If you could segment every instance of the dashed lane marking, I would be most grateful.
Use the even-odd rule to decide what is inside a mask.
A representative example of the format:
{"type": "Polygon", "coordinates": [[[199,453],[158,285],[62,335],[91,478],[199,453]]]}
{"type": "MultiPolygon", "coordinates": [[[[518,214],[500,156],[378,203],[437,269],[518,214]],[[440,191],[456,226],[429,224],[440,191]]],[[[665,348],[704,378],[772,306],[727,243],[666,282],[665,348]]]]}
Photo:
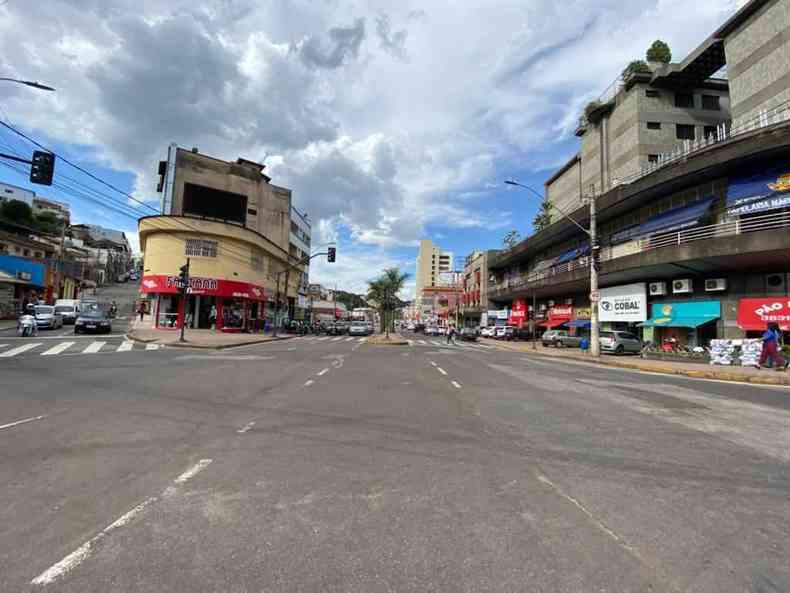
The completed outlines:
{"type": "Polygon", "coordinates": [[[158,344],[147,344],[145,350],[150,351],[154,350],[158,350],[160,347],[160,345],[158,344]]]}
{"type": "Polygon", "coordinates": [[[323,368],[319,373],[318,371],[317,376],[322,376],[328,372],[329,370],[329,368],[323,368]]]}
{"type": "Polygon", "coordinates": [[[307,380],[304,385],[306,386],[310,386],[310,385],[314,384],[314,381],[312,380],[307,380]]]}
{"type": "Polygon", "coordinates": [[[237,430],[238,435],[239,434],[243,434],[247,432],[251,429],[253,428],[256,423],[255,421],[251,421],[243,427],[237,430]]]}
{"type": "Polygon", "coordinates": [[[0,430],[9,428],[35,421],[40,420],[46,417],[46,415],[42,415],[38,416],[19,420],[11,423],[0,425],[0,430]]]}
{"type": "Polygon", "coordinates": [[[455,381],[451,381],[451,383],[455,388],[460,389],[461,389],[461,385],[457,382],[455,381]]]}
{"type": "Polygon", "coordinates": [[[447,373],[444,369],[440,367],[436,367],[439,372],[446,377],[447,373]]]}

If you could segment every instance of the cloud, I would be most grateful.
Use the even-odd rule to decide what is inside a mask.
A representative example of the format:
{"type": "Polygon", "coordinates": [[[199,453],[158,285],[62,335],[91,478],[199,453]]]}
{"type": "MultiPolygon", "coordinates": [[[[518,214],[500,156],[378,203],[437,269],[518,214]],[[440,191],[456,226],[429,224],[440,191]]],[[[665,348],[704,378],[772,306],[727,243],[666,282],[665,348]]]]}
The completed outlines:
{"type": "Polygon", "coordinates": [[[408,56],[405,48],[405,44],[407,37],[407,30],[402,30],[395,32],[391,32],[391,24],[389,16],[385,14],[380,16],[376,20],[376,31],[379,38],[379,45],[382,50],[399,60],[406,62],[408,61],[408,56]]]}
{"type": "Polygon", "coordinates": [[[329,40],[326,44],[322,39],[316,36],[311,36],[302,41],[297,47],[300,58],[309,67],[333,69],[338,68],[351,59],[357,58],[361,44],[365,37],[365,18],[357,18],[352,26],[344,27],[332,27],[327,34],[329,40]]]}

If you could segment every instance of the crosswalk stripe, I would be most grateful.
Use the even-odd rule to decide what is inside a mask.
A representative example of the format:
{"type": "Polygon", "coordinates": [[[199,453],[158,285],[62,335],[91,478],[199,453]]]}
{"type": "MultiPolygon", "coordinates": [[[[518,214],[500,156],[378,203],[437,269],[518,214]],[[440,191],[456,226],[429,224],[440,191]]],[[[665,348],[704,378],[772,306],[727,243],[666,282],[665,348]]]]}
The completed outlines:
{"type": "Polygon", "coordinates": [[[41,343],[28,343],[13,349],[0,353],[0,357],[4,358],[13,357],[19,354],[37,347],[41,345],[41,343]]]}
{"type": "Polygon", "coordinates": [[[120,344],[116,351],[117,352],[123,352],[128,351],[133,349],[134,343],[131,341],[125,341],[120,344]]]}
{"type": "Polygon", "coordinates": [[[68,341],[60,343],[41,353],[42,356],[59,354],[66,350],[76,342],[68,341]]]}
{"type": "Polygon", "coordinates": [[[158,350],[160,346],[159,344],[147,344],[145,349],[148,351],[151,350],[158,350]]]}
{"type": "Polygon", "coordinates": [[[346,338],[346,342],[352,341],[355,339],[352,337],[346,338]]]}
{"type": "Polygon", "coordinates": [[[332,338],[331,342],[332,341],[334,342],[337,341],[344,339],[341,337],[335,337],[337,338],[332,338]]]}
{"type": "Polygon", "coordinates": [[[427,342],[424,340],[417,340],[419,344],[423,345],[427,345],[427,342]]]}
{"type": "Polygon", "coordinates": [[[318,338],[319,341],[324,341],[330,339],[328,336],[326,336],[318,338]]]}
{"type": "Polygon", "coordinates": [[[83,350],[81,354],[86,354],[95,353],[99,352],[106,343],[105,341],[94,341],[83,350]]]}

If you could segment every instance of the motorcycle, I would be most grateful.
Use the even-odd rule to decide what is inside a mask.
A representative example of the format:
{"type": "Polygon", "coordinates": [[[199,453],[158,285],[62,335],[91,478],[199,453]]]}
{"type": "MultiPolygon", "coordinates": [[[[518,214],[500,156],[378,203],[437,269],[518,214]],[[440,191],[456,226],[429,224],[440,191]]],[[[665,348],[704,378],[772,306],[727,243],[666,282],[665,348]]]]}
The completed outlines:
{"type": "Polygon", "coordinates": [[[37,335],[37,326],[35,318],[33,315],[26,314],[19,317],[18,321],[17,330],[18,335],[24,337],[28,337],[37,335]]]}

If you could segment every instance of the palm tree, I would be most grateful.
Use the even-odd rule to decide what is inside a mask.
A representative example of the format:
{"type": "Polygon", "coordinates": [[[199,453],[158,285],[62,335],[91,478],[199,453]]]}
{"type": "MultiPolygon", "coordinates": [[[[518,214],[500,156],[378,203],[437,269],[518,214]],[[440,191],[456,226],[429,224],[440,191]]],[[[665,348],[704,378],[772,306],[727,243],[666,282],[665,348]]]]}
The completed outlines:
{"type": "Polygon", "coordinates": [[[369,282],[368,292],[367,297],[368,301],[375,302],[379,310],[382,326],[388,340],[390,325],[392,320],[388,314],[396,308],[397,296],[408,277],[408,273],[401,273],[398,268],[386,268],[381,275],[376,279],[369,282]]]}

